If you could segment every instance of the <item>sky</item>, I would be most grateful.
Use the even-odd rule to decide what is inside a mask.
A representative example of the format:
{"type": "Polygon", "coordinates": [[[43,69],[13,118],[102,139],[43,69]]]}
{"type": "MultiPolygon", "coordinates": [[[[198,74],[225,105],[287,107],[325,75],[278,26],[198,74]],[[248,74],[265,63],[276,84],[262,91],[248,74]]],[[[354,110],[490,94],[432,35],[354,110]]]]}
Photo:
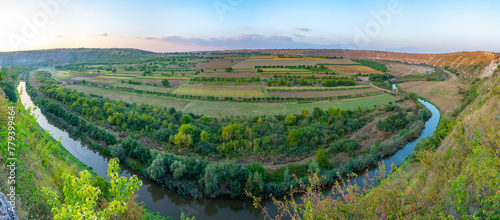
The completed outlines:
{"type": "Polygon", "coordinates": [[[173,52],[242,49],[349,49],[372,50],[417,53],[433,53],[482,50],[496,52],[500,51],[500,1],[492,0],[465,1],[459,0],[359,0],[355,1],[343,0],[266,0],[74,0],[0,0],[0,51],[8,51],[65,48],[134,48],[158,52],[173,52]]]}

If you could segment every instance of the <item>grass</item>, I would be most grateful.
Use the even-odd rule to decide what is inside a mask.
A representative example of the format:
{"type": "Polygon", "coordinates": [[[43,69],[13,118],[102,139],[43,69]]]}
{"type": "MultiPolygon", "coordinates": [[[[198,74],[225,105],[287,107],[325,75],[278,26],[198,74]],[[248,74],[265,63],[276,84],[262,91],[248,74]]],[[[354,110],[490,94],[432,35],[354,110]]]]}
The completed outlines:
{"type": "Polygon", "coordinates": [[[116,100],[120,99],[125,101],[129,103],[146,104],[158,106],[163,107],[173,107],[178,110],[183,108],[191,101],[172,97],[144,94],[132,93],[134,92],[120,91],[116,90],[97,87],[81,85],[71,85],[63,87],[70,89],[74,89],[79,92],[83,92],[88,94],[92,94],[99,95],[112,100],[116,100]]]}
{"type": "Polygon", "coordinates": [[[402,83],[398,84],[399,88],[406,92],[413,92],[420,96],[425,98],[434,104],[444,113],[452,113],[454,109],[460,106],[460,100],[463,96],[458,94],[458,89],[460,85],[458,81],[458,77],[454,77],[447,81],[438,82],[432,81],[415,81],[402,83]]]}
{"type": "Polygon", "coordinates": [[[184,95],[203,96],[225,97],[244,98],[261,97],[265,97],[265,95],[261,90],[260,86],[252,85],[245,86],[227,85],[191,84],[187,84],[176,89],[171,93],[174,94],[184,95]]]}
{"type": "Polygon", "coordinates": [[[288,68],[263,68],[261,69],[265,72],[311,72],[306,69],[300,69],[296,68],[292,69],[288,68]]]}
{"type": "Polygon", "coordinates": [[[431,73],[427,74],[423,73],[416,73],[414,70],[411,74],[399,77],[398,79],[426,79],[428,78],[433,79],[446,78],[446,75],[443,73],[438,71],[431,73]]]}
{"type": "Polygon", "coordinates": [[[269,92],[269,94],[273,97],[280,97],[284,98],[293,97],[310,98],[319,97],[333,97],[344,96],[355,95],[370,94],[380,92],[382,92],[382,90],[375,88],[370,88],[368,89],[363,89],[343,90],[321,91],[289,91],[269,92]]]}
{"type": "Polygon", "coordinates": [[[132,88],[138,90],[150,91],[157,92],[163,92],[165,93],[170,92],[175,89],[173,88],[166,87],[160,86],[153,86],[139,85],[124,83],[116,83],[111,86],[117,87],[121,87],[132,88]]]}
{"type": "Polygon", "coordinates": [[[269,116],[281,114],[299,114],[302,108],[308,109],[311,113],[314,107],[319,107],[326,110],[329,107],[340,108],[350,110],[357,110],[358,106],[362,108],[370,108],[376,105],[383,105],[397,100],[397,98],[391,95],[384,94],[382,95],[362,98],[312,103],[289,103],[285,102],[281,103],[257,103],[235,102],[215,102],[199,100],[194,100],[184,107],[183,111],[197,114],[201,114],[212,117],[217,117],[219,112],[222,116],[241,116],[243,115],[249,117],[265,115],[269,115],[269,116]]]}
{"type": "Polygon", "coordinates": [[[53,69],[43,68],[45,69],[39,69],[36,71],[46,71],[52,73],[54,77],[55,78],[59,80],[64,80],[74,77],[67,71],[61,71],[53,69]]]}
{"type": "Polygon", "coordinates": [[[306,65],[329,64],[356,64],[350,60],[336,59],[314,59],[292,58],[281,58],[279,59],[248,59],[234,65],[233,64],[233,69],[252,69],[256,66],[270,66],[274,65],[289,66],[306,65]]]}
{"type": "Polygon", "coordinates": [[[299,114],[301,109],[305,108],[312,112],[314,107],[319,107],[325,109],[329,107],[341,108],[351,110],[357,110],[358,105],[362,108],[370,108],[374,105],[382,105],[398,100],[394,96],[386,94],[368,97],[342,100],[311,103],[292,103],[288,102],[278,103],[256,102],[253,103],[243,102],[208,101],[202,100],[190,100],[146,94],[140,94],[129,92],[96,87],[81,85],[69,85],[64,88],[75,89],[80,92],[96,94],[112,100],[122,99],[129,103],[146,104],[162,107],[174,107],[175,109],[197,114],[201,114],[213,117],[217,117],[219,112],[223,116],[257,116],[266,115],[289,114],[299,114]]]}
{"type": "Polygon", "coordinates": [[[325,91],[340,90],[344,90],[361,89],[372,88],[372,86],[367,85],[363,85],[362,86],[358,86],[338,87],[330,87],[310,86],[290,87],[267,87],[267,91],[325,91]]]}
{"type": "Polygon", "coordinates": [[[366,66],[358,65],[325,65],[325,67],[327,67],[330,69],[346,74],[359,74],[357,73],[366,74],[382,74],[382,72],[371,68],[366,66]]]}

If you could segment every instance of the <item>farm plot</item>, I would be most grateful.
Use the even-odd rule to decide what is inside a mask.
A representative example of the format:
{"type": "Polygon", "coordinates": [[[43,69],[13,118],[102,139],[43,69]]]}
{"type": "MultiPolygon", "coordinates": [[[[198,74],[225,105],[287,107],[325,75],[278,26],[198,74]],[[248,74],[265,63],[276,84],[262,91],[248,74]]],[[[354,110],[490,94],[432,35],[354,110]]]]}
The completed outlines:
{"type": "Polygon", "coordinates": [[[265,97],[265,94],[261,92],[261,87],[258,85],[240,85],[242,86],[234,85],[217,85],[191,84],[187,84],[174,90],[171,94],[185,95],[202,96],[206,97],[211,96],[222,98],[227,97],[242,98],[265,97]]]}
{"type": "Polygon", "coordinates": [[[360,89],[364,89],[373,88],[372,86],[368,85],[363,85],[359,86],[346,86],[332,87],[314,86],[310,86],[290,87],[266,87],[267,91],[316,91],[323,91],[342,90],[360,89]]]}
{"type": "Polygon", "coordinates": [[[166,93],[170,92],[176,88],[160,86],[155,86],[137,85],[125,83],[117,83],[112,85],[112,86],[116,87],[120,87],[131,88],[137,90],[150,91],[155,92],[159,92],[166,93]]]}
{"type": "Polygon", "coordinates": [[[87,94],[93,94],[101,96],[108,98],[112,100],[116,100],[120,99],[126,102],[130,103],[145,104],[157,106],[162,107],[173,107],[178,110],[180,110],[189,103],[189,100],[185,100],[177,98],[164,96],[146,94],[142,94],[130,92],[90,86],[80,85],[68,85],[63,88],[73,89],[79,92],[83,92],[87,94]]]}
{"type": "MultiPolygon", "coordinates": [[[[232,66],[237,63],[242,61],[246,59],[214,59],[212,60],[211,60],[207,63],[203,63],[199,64],[194,68],[197,69],[203,69],[206,71],[213,71],[213,69],[216,69],[216,71],[225,71],[225,68],[228,67],[232,66]]],[[[250,68],[253,69],[253,68],[254,67],[250,68]]]]}
{"type": "Polygon", "coordinates": [[[373,62],[378,62],[386,65],[388,70],[388,73],[395,76],[402,76],[410,74],[416,74],[432,72],[434,71],[433,68],[421,65],[416,65],[406,64],[388,61],[379,61],[377,60],[373,62]]]}
{"type": "Polygon", "coordinates": [[[237,73],[230,73],[223,72],[219,73],[203,73],[195,77],[212,77],[229,78],[233,78],[231,77],[240,78],[247,78],[258,77],[260,76],[256,73],[249,72],[237,73]]]}
{"type": "Polygon", "coordinates": [[[311,112],[315,106],[325,110],[330,107],[346,109],[347,110],[357,110],[358,106],[362,108],[370,108],[374,106],[384,105],[399,99],[389,94],[384,94],[375,96],[351,99],[330,101],[311,103],[292,103],[288,102],[278,103],[257,103],[235,102],[215,101],[193,100],[183,108],[183,112],[191,113],[213,117],[217,117],[219,113],[223,116],[243,116],[250,117],[266,115],[271,116],[277,115],[298,114],[304,108],[311,112]]]}
{"type": "Polygon", "coordinates": [[[254,69],[255,66],[271,66],[275,65],[286,66],[308,65],[329,64],[357,64],[354,62],[349,60],[343,59],[332,59],[310,58],[279,58],[281,59],[275,58],[277,59],[248,59],[233,65],[233,69],[254,69]]]}
{"type": "Polygon", "coordinates": [[[366,74],[382,74],[382,72],[371,68],[366,66],[358,65],[326,65],[324,66],[332,70],[346,74],[359,74],[357,73],[366,74]]]}
{"type": "Polygon", "coordinates": [[[379,89],[374,88],[370,88],[368,89],[363,89],[343,90],[321,91],[274,91],[268,92],[271,96],[275,97],[286,98],[292,98],[296,97],[301,98],[326,97],[330,97],[347,96],[354,95],[371,94],[381,92],[383,92],[379,89]]]}

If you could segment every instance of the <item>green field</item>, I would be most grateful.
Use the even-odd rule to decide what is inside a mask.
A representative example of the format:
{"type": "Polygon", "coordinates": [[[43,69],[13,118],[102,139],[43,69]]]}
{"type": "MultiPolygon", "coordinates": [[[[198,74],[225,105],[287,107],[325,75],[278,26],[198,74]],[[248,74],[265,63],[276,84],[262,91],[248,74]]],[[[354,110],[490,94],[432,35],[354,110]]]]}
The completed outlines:
{"type": "Polygon", "coordinates": [[[74,89],[80,92],[96,94],[112,100],[121,99],[129,103],[146,104],[164,107],[172,107],[187,112],[214,117],[218,116],[218,112],[223,116],[257,116],[266,115],[289,114],[298,114],[303,107],[311,111],[315,107],[319,107],[325,109],[329,107],[341,108],[349,110],[356,110],[358,106],[362,108],[369,108],[375,105],[382,105],[398,100],[394,96],[386,94],[375,96],[345,100],[333,101],[328,101],[313,103],[294,103],[290,102],[276,103],[258,102],[254,103],[242,102],[209,101],[201,100],[189,100],[170,97],[145,94],[140,94],[129,92],[89,86],[79,85],[69,85],[64,88],[74,89]]]}
{"type": "Polygon", "coordinates": [[[53,77],[57,79],[58,80],[65,80],[73,77],[75,76],[71,75],[68,71],[61,71],[53,69],[37,69],[40,71],[47,71],[53,74],[53,77]]]}
{"type": "Polygon", "coordinates": [[[118,82],[120,83],[115,83],[111,86],[117,87],[121,87],[132,88],[138,90],[150,91],[155,92],[161,92],[166,93],[171,91],[175,89],[176,88],[171,88],[160,86],[153,86],[139,85],[124,83],[118,82]]]}
{"type": "Polygon", "coordinates": [[[179,110],[189,103],[189,100],[184,100],[177,98],[164,96],[145,94],[141,94],[130,92],[103,88],[90,86],[80,85],[68,85],[63,88],[74,89],[79,92],[83,92],[88,94],[92,94],[99,95],[112,100],[116,100],[121,99],[126,102],[130,103],[145,104],[153,105],[163,107],[173,107],[179,110]]]}
{"type": "Polygon", "coordinates": [[[356,110],[358,106],[362,108],[369,108],[375,105],[383,105],[397,100],[397,98],[391,95],[383,94],[383,95],[345,100],[320,102],[314,103],[286,103],[288,102],[280,103],[256,103],[234,102],[224,102],[220,101],[216,102],[197,100],[192,101],[184,107],[183,111],[207,116],[216,117],[219,113],[223,116],[256,116],[267,115],[290,114],[299,114],[302,108],[308,109],[311,113],[314,107],[319,107],[326,110],[329,107],[340,108],[350,110],[356,110]]]}
{"type": "Polygon", "coordinates": [[[290,87],[266,87],[267,92],[268,91],[322,91],[341,90],[348,90],[361,89],[372,88],[372,86],[368,85],[361,85],[359,86],[346,86],[332,87],[314,86],[310,86],[290,87]]]}
{"type": "Polygon", "coordinates": [[[226,85],[199,84],[198,84],[187,84],[174,90],[171,94],[185,95],[202,96],[206,97],[207,96],[212,96],[222,98],[227,97],[242,98],[265,97],[265,94],[261,92],[261,87],[258,85],[234,85],[230,84],[226,85]]]}

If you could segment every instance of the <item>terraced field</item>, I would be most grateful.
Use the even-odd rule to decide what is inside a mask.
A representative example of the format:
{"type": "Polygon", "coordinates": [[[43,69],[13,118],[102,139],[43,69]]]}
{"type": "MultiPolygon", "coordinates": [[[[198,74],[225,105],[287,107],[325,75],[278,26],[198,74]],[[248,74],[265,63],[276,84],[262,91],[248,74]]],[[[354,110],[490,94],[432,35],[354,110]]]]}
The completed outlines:
{"type": "Polygon", "coordinates": [[[174,94],[182,95],[205,96],[212,96],[222,98],[226,97],[241,98],[265,97],[265,94],[261,92],[261,87],[258,85],[240,85],[242,86],[234,85],[215,85],[193,84],[187,84],[178,88],[171,93],[174,94]]]}
{"type": "Polygon", "coordinates": [[[248,59],[233,65],[233,69],[254,69],[255,66],[270,66],[277,65],[286,66],[307,65],[330,64],[357,64],[351,60],[343,59],[332,59],[310,58],[276,58],[274,59],[248,59]]]}
{"type": "Polygon", "coordinates": [[[398,99],[392,95],[384,94],[382,95],[352,99],[310,103],[296,103],[292,102],[276,103],[256,103],[234,102],[227,102],[219,101],[215,102],[199,100],[194,100],[184,107],[183,111],[197,114],[201,114],[213,117],[217,117],[219,112],[223,116],[244,116],[249,117],[265,115],[272,116],[270,115],[287,114],[296,114],[300,113],[301,109],[304,108],[312,111],[315,106],[326,110],[329,107],[340,108],[348,110],[357,110],[358,106],[362,108],[370,108],[376,105],[384,105],[390,102],[394,102],[398,99]]]}
{"type": "Polygon", "coordinates": [[[366,74],[382,74],[382,72],[371,68],[366,66],[358,65],[326,65],[324,66],[332,70],[346,74],[359,74],[357,73],[366,74]]]}
{"type": "Polygon", "coordinates": [[[275,91],[267,92],[273,97],[290,98],[297,97],[302,98],[325,97],[333,97],[344,96],[357,95],[370,94],[382,92],[380,89],[372,88],[368,88],[370,89],[363,89],[343,90],[321,91],[275,91]]]}

